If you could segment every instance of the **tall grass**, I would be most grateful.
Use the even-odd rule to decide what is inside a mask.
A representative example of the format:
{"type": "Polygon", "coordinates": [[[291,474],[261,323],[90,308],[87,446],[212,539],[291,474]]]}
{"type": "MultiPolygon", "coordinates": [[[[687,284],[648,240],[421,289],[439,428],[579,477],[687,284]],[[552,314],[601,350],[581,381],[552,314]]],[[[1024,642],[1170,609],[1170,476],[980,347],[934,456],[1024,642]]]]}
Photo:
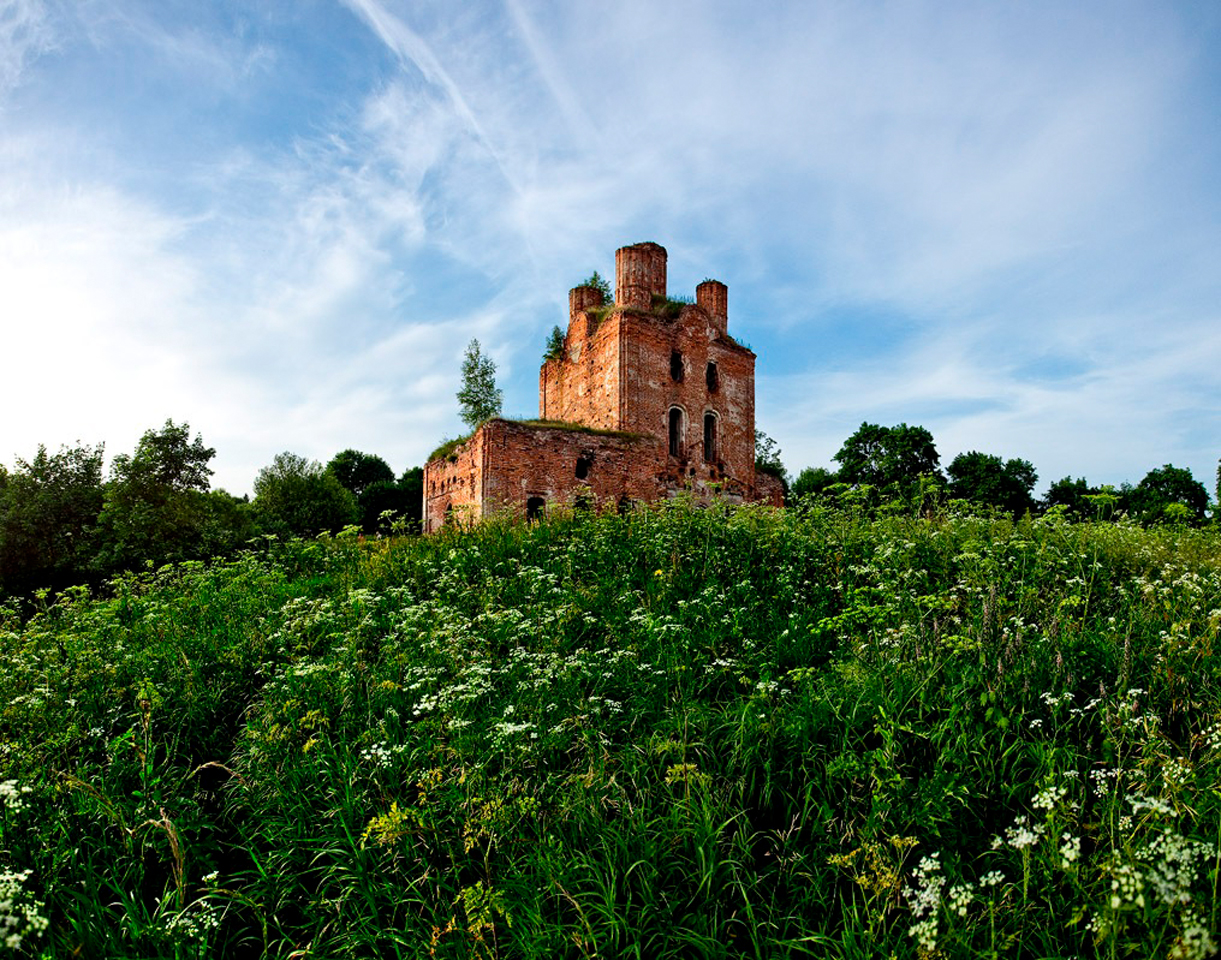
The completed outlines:
{"type": "Polygon", "coordinates": [[[574,515],[531,527],[500,521],[423,540],[272,542],[227,564],[181,566],[116,581],[103,598],[69,591],[27,619],[0,608],[0,940],[19,953],[60,957],[624,957],[1207,956],[1214,952],[1221,834],[1221,699],[1213,650],[1221,623],[1221,541],[1216,532],[960,516],[868,519],[838,510],[697,509],[681,502],[619,516],[574,515]]]}

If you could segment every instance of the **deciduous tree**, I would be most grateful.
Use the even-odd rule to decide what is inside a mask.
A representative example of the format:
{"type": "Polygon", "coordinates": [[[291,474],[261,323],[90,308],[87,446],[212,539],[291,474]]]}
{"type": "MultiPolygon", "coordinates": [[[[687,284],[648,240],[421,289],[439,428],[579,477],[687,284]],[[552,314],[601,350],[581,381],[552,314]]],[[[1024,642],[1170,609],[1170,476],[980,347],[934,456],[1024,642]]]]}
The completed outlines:
{"type": "Polygon", "coordinates": [[[1099,489],[1088,485],[1084,478],[1073,479],[1070,475],[1052,483],[1042,502],[1043,508],[1049,510],[1055,507],[1063,507],[1065,516],[1070,520],[1082,521],[1099,518],[1099,505],[1090,498],[1099,496],[1099,489]]]}
{"type": "Polygon", "coordinates": [[[1029,461],[1021,459],[1002,460],[999,456],[972,451],[957,455],[946,470],[950,478],[949,493],[953,497],[998,508],[1018,517],[1033,509],[1035,504],[1032,492],[1037,480],[1037,472],[1029,461]]]}
{"type": "Polygon", "coordinates": [[[264,531],[286,536],[310,536],[326,531],[334,532],[357,521],[360,512],[354,495],[340,483],[336,476],[319,463],[290,452],[284,452],[275,456],[272,463],[260,471],[254,482],[255,497],[253,504],[257,523],[264,531]]]}
{"type": "Polygon", "coordinates": [[[807,467],[801,471],[791,487],[791,494],[794,500],[807,496],[817,495],[833,485],[840,482],[837,473],[824,467],[807,467]]]}
{"type": "Polygon", "coordinates": [[[1179,468],[1168,464],[1149,472],[1136,487],[1128,491],[1127,506],[1132,516],[1146,524],[1162,522],[1183,522],[1197,524],[1203,521],[1209,502],[1208,494],[1203,484],[1195,480],[1189,468],[1179,468]]]}
{"type": "Polygon", "coordinates": [[[755,470],[773,476],[780,480],[787,497],[788,491],[788,475],[787,470],[781,459],[781,451],[776,441],[764,432],[756,428],[755,435],[755,470]]]}
{"type": "Polygon", "coordinates": [[[334,456],[327,466],[343,486],[359,499],[364,491],[372,484],[387,481],[393,483],[395,479],[394,473],[383,458],[351,449],[347,449],[334,456]]]}
{"type": "Polygon", "coordinates": [[[473,429],[485,421],[500,414],[503,402],[503,392],[497,388],[495,380],[496,365],[491,358],[482,353],[481,346],[477,339],[472,339],[466,350],[462,365],[462,385],[457,394],[460,405],[462,420],[473,429]]]}
{"type": "Polygon", "coordinates": [[[878,488],[889,496],[907,496],[917,488],[921,477],[932,477],[940,480],[939,457],[931,433],[921,426],[909,426],[903,422],[890,428],[865,422],[844,444],[833,458],[840,464],[839,477],[841,482],[858,486],[867,484],[878,488]]]}
{"type": "Polygon", "coordinates": [[[132,455],[120,454],[112,464],[99,521],[100,546],[93,565],[102,572],[207,557],[208,548],[200,534],[209,522],[208,488],[214,448],[206,447],[198,433],[192,441],[189,425],[167,419],[162,429],[145,431],[132,455]]]}
{"type": "Polygon", "coordinates": [[[20,592],[42,586],[61,587],[83,580],[96,544],[96,528],[103,501],[102,473],[103,445],[63,447],[54,455],[40,445],[32,461],[17,460],[15,470],[10,473],[0,467],[0,587],[7,592],[20,592]]]}

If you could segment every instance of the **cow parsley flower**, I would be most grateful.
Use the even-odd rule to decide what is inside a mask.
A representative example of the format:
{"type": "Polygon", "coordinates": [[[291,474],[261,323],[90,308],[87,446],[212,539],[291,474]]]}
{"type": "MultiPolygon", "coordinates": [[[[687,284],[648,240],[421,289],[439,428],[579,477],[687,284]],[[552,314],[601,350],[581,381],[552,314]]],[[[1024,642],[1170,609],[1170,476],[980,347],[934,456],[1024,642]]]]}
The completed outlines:
{"type": "Polygon", "coordinates": [[[43,905],[28,896],[23,885],[30,874],[29,870],[17,872],[3,869],[0,873],[0,942],[13,951],[19,950],[25,941],[44,932],[48,926],[48,920],[42,913],[43,905]]]}
{"type": "Polygon", "coordinates": [[[18,780],[5,780],[0,783],[0,801],[8,811],[15,813],[25,809],[28,805],[24,797],[33,791],[29,786],[18,787],[18,780]]]}

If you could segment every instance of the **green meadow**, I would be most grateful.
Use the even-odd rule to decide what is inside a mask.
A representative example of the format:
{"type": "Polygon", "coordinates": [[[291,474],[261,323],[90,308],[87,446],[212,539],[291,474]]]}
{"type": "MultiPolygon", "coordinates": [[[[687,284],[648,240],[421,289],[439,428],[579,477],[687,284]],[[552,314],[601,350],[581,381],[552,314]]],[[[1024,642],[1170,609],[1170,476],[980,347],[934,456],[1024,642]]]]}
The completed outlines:
{"type": "Polygon", "coordinates": [[[1221,626],[1221,533],[1215,528],[1067,522],[1059,513],[1021,522],[967,513],[872,516],[812,501],[789,511],[705,509],[680,501],[619,516],[561,515],[535,525],[496,521],[431,537],[268,539],[232,560],[184,564],[115,579],[93,596],[82,588],[0,613],[0,943],[18,956],[106,958],[1135,957],[1202,958],[1215,952],[1221,830],[1221,670],[1213,653],[1221,626]]]}

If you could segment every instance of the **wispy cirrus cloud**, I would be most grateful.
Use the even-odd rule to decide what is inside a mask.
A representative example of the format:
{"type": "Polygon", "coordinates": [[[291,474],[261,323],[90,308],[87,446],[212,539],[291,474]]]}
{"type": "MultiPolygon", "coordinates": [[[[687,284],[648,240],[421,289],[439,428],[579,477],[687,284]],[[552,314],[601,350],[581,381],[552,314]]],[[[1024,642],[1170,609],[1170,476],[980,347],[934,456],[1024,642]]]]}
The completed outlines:
{"type": "Polygon", "coordinates": [[[39,0],[3,0],[0,4],[0,107],[2,107],[4,95],[19,81],[26,64],[32,59],[54,47],[54,38],[44,4],[39,0]]]}

